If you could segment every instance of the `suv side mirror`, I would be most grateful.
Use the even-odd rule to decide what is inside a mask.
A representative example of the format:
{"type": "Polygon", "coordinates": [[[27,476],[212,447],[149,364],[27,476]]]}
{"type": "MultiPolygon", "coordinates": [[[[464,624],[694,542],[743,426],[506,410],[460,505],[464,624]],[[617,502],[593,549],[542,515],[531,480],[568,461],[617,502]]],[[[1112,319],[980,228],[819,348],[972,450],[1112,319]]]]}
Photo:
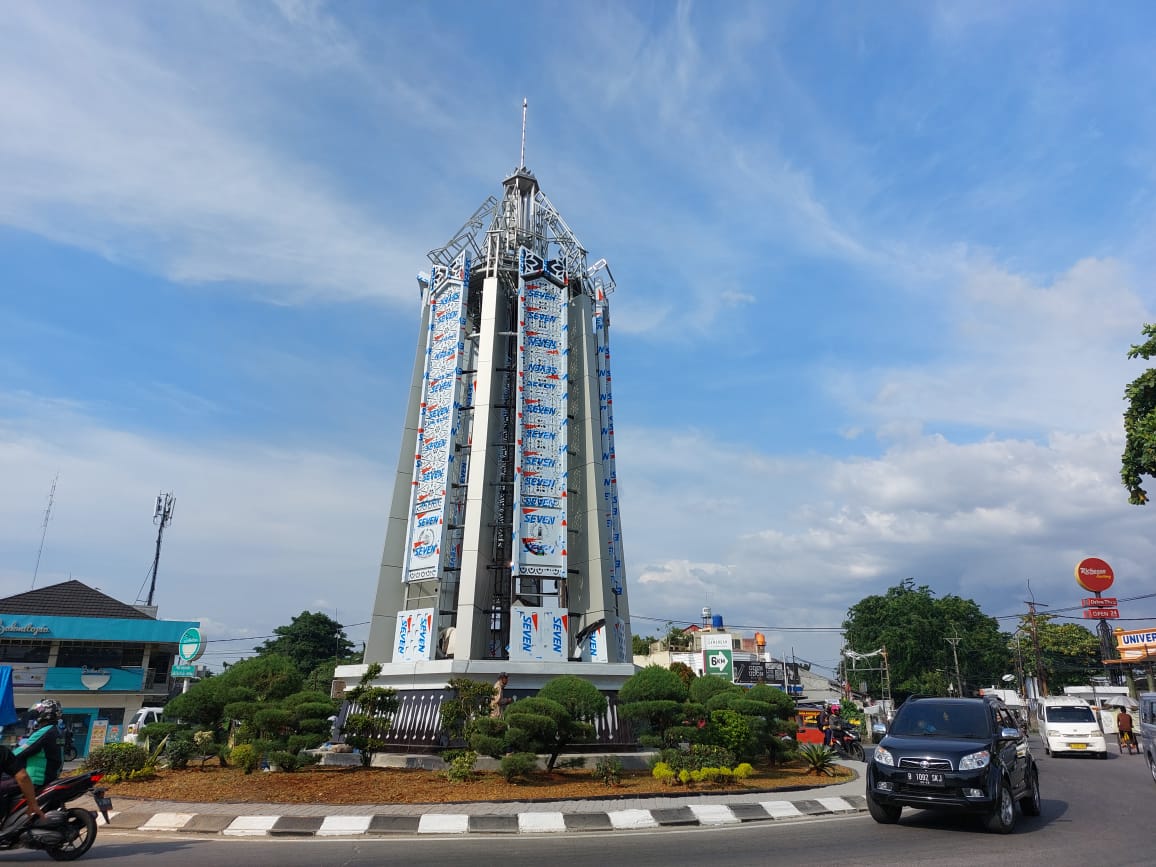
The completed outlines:
{"type": "Polygon", "coordinates": [[[1012,727],[1005,727],[1000,730],[999,736],[1001,740],[1017,740],[1023,737],[1023,733],[1020,729],[1012,727]]]}

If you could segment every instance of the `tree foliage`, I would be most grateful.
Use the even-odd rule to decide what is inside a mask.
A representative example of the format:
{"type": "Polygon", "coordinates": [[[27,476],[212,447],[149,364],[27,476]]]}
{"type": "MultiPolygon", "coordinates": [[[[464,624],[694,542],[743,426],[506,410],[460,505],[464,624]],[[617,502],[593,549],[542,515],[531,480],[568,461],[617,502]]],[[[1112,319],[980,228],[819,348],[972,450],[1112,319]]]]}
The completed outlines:
{"type": "Polygon", "coordinates": [[[1011,644],[1012,651],[1020,657],[1024,670],[1030,674],[1035,672],[1035,646],[1038,642],[1040,654],[1040,667],[1051,692],[1057,692],[1065,686],[1086,683],[1090,675],[1101,673],[1100,645],[1098,636],[1078,623],[1057,623],[1052,615],[1036,615],[1034,619],[1035,641],[1032,640],[1033,619],[1029,614],[1020,617],[1020,628],[1011,644]]]}
{"type": "MultiPolygon", "coordinates": [[[[1140,506],[1148,503],[1148,495],[1142,485],[1142,476],[1156,477],[1156,369],[1149,368],[1126,387],[1124,396],[1128,406],[1124,414],[1125,448],[1122,456],[1121,479],[1129,494],[1129,502],[1140,506]]],[[[1156,353],[1156,324],[1145,324],[1141,331],[1147,339],[1142,343],[1131,347],[1127,355],[1129,359],[1142,358],[1149,361],[1156,353]]]]}
{"type": "Polygon", "coordinates": [[[363,767],[368,767],[372,762],[373,756],[387,746],[383,736],[390,728],[392,721],[389,717],[399,709],[400,701],[394,689],[373,686],[372,681],[380,675],[382,666],[378,663],[374,663],[369,666],[356,687],[349,691],[348,699],[357,711],[347,715],[342,730],[345,742],[359,750],[363,767]]]}
{"type": "Polygon", "coordinates": [[[354,647],[345,634],[343,626],[322,612],[304,611],[291,619],[290,624],[274,628],[275,637],[254,648],[259,656],[278,655],[289,658],[296,666],[303,677],[310,675],[322,662],[341,660],[358,661],[350,658],[354,647]]]}
{"type": "MultiPolygon", "coordinates": [[[[866,597],[850,608],[843,624],[846,645],[855,652],[868,653],[886,647],[893,695],[899,700],[913,693],[945,694],[947,685],[955,680],[955,664],[951,645],[944,639],[955,634],[960,637],[957,650],[964,691],[968,693],[996,681],[1010,669],[1009,636],[1000,632],[997,620],[984,614],[974,601],[953,595],[937,598],[929,586],[915,586],[914,579],[908,578],[881,595],[866,597]]],[[[879,672],[857,673],[854,678],[868,681],[870,692],[879,690],[879,672]]],[[[852,676],[852,671],[844,669],[845,676],[852,676]]]]}

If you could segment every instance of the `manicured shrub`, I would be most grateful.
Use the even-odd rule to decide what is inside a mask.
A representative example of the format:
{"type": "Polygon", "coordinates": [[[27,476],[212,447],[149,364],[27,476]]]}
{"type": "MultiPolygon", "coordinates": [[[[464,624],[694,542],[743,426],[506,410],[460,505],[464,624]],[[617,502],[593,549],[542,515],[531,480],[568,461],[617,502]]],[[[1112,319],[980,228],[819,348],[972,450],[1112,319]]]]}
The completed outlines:
{"type": "Polygon", "coordinates": [[[84,761],[85,770],[100,772],[108,776],[127,777],[127,775],[145,768],[149,759],[149,753],[142,747],[134,744],[111,743],[92,751],[84,761]]]}
{"type": "Polygon", "coordinates": [[[447,763],[443,774],[450,782],[468,782],[475,778],[475,770],[478,754],[472,750],[452,750],[442,753],[442,759],[447,763]]]}
{"type": "Polygon", "coordinates": [[[750,777],[755,772],[751,764],[744,762],[733,769],[733,778],[738,781],[743,781],[750,777]]]}
{"type": "Polygon", "coordinates": [[[507,782],[514,782],[520,779],[523,780],[537,769],[537,757],[534,753],[513,753],[502,757],[500,761],[500,772],[507,782]]]}
{"type": "Polygon", "coordinates": [[[652,770],[652,776],[665,785],[672,785],[676,779],[676,773],[669,765],[664,762],[659,761],[654,766],[652,770]]]}
{"type": "Polygon", "coordinates": [[[658,757],[675,771],[688,770],[695,770],[707,767],[733,766],[735,762],[734,754],[725,748],[719,746],[703,744],[694,744],[688,750],[670,749],[662,750],[658,757]]]}
{"type": "Polygon", "coordinates": [[[250,774],[258,767],[260,756],[252,744],[239,744],[232,748],[229,758],[231,763],[235,766],[243,769],[245,774],[250,774]]]}
{"type": "Polygon", "coordinates": [[[165,746],[164,755],[170,768],[176,770],[186,769],[191,758],[197,753],[197,749],[192,739],[185,737],[170,737],[165,746]]]}
{"type": "Polygon", "coordinates": [[[290,772],[296,771],[301,764],[295,754],[285,750],[269,752],[268,760],[271,767],[274,766],[278,767],[281,771],[290,772]]]}

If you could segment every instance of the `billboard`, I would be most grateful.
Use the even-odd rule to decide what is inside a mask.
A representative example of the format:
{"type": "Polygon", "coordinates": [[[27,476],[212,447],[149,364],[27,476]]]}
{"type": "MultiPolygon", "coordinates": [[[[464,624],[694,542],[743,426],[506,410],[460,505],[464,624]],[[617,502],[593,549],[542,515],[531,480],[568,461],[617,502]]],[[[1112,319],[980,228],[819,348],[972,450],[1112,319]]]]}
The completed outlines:
{"type": "Polygon", "coordinates": [[[464,468],[454,446],[461,434],[461,407],[468,404],[473,382],[472,376],[463,377],[462,364],[465,351],[465,314],[468,295],[470,260],[463,252],[450,267],[437,266],[432,269],[428,300],[430,309],[410,505],[406,560],[402,581],[407,582],[439,578],[445,565],[443,554],[447,522],[447,493],[452,483],[464,478],[464,468]]]}
{"type": "Polygon", "coordinates": [[[567,515],[566,511],[569,378],[568,288],[553,262],[547,262],[523,248],[520,252],[516,415],[518,426],[515,455],[514,506],[514,530],[517,541],[511,568],[515,577],[562,579],[566,578],[567,515]]]}
{"type": "Polygon", "coordinates": [[[1140,630],[1121,630],[1117,629],[1114,633],[1120,658],[1126,660],[1144,660],[1156,654],[1156,629],[1140,630]]]}
{"type": "Polygon", "coordinates": [[[407,662],[432,659],[436,641],[434,630],[434,608],[425,608],[398,612],[395,633],[393,662],[407,662]]]}

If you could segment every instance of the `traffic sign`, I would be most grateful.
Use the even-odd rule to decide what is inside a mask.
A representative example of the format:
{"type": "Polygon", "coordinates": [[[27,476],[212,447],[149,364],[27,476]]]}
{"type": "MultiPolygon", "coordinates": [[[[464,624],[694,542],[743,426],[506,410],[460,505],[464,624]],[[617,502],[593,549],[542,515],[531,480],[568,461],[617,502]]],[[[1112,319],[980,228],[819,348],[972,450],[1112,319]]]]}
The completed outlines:
{"type": "Polygon", "coordinates": [[[733,651],[729,649],[703,650],[704,674],[721,677],[727,680],[733,681],[733,651]]]}

